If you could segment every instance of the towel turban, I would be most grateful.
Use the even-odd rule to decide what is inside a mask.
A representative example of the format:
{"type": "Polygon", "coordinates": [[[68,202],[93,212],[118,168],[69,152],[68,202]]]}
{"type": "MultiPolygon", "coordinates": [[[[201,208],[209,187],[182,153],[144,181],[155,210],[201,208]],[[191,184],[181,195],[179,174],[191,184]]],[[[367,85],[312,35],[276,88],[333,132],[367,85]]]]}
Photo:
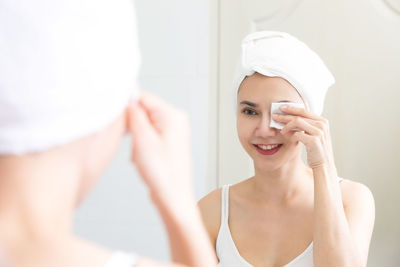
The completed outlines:
{"type": "Polygon", "coordinates": [[[317,114],[321,114],[323,110],[324,100],[327,90],[335,81],[332,75],[318,55],[302,42],[287,33],[271,31],[263,31],[253,33],[244,38],[242,42],[242,51],[241,58],[234,82],[234,87],[236,92],[246,76],[250,76],[256,72],[269,77],[281,77],[288,81],[298,92],[305,103],[306,108],[317,114]]]}
{"type": "Polygon", "coordinates": [[[56,146],[68,143],[96,132],[107,126],[121,114],[132,96],[137,95],[138,88],[136,78],[139,65],[139,56],[136,32],[134,7],[131,0],[0,0],[0,154],[21,154],[43,151],[56,146]]]}

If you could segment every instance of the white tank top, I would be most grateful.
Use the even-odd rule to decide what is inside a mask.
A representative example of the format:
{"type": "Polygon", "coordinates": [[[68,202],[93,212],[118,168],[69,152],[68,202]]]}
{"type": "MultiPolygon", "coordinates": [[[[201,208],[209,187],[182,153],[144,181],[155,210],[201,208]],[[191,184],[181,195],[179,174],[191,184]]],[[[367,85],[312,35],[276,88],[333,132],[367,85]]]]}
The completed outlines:
{"type": "MultiPolygon", "coordinates": [[[[245,260],[240,254],[232,238],[230,231],[228,222],[229,214],[229,189],[230,185],[225,185],[222,187],[221,206],[221,223],[219,231],[216,242],[216,252],[220,262],[219,262],[218,266],[225,267],[252,267],[252,265],[245,260]]],[[[298,256],[284,267],[313,267],[313,242],[298,256]]]]}
{"type": "Polygon", "coordinates": [[[104,267],[135,267],[137,263],[137,256],[134,254],[117,251],[118,252],[113,253],[113,254],[109,260],[104,267]]]}

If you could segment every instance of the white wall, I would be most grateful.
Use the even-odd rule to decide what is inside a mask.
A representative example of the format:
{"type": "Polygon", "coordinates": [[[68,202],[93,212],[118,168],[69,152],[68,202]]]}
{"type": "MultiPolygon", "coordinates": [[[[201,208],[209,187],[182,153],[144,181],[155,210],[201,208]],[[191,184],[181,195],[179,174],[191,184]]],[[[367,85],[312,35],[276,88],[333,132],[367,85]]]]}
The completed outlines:
{"type": "MultiPolygon", "coordinates": [[[[208,82],[208,1],[198,0],[187,1],[183,0],[162,1],[150,0],[135,0],[142,57],[142,67],[140,80],[142,87],[159,95],[188,112],[191,120],[195,185],[198,198],[206,193],[207,152],[208,82]]],[[[130,154],[130,141],[125,138],[115,159],[103,176],[95,189],[77,212],[75,228],[77,233],[81,236],[113,248],[139,252],[141,254],[163,260],[169,259],[166,234],[163,228],[162,223],[155,209],[149,200],[146,189],[129,162],[130,154]]]]}

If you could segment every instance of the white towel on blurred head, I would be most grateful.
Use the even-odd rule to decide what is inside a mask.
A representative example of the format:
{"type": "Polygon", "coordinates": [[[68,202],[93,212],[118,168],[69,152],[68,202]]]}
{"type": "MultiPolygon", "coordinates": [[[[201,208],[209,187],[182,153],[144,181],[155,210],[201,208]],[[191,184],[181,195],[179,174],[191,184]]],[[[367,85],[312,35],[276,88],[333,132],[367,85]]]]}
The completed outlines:
{"type": "Polygon", "coordinates": [[[263,75],[271,77],[282,77],[294,86],[303,99],[307,108],[317,114],[321,114],[323,110],[324,99],[328,88],[335,82],[334,78],[318,55],[302,42],[287,33],[271,31],[263,31],[253,33],[244,38],[242,42],[242,53],[241,58],[234,82],[234,87],[237,91],[244,78],[257,72],[263,75]]]}
{"type": "Polygon", "coordinates": [[[137,93],[136,77],[140,62],[136,34],[134,8],[130,0],[111,1],[107,0],[0,0],[0,154],[21,154],[41,151],[64,144],[96,132],[108,125],[122,113],[131,97],[137,93]]]}

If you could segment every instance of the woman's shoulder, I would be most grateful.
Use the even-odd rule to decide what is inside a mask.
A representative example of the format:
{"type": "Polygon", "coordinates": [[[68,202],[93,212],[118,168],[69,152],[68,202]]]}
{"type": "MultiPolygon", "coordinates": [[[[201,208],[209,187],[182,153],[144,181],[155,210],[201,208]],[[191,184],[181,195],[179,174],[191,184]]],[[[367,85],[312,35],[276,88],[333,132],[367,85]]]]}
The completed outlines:
{"type": "Polygon", "coordinates": [[[198,205],[200,209],[204,208],[208,210],[214,208],[216,203],[221,201],[221,195],[222,187],[221,187],[212,191],[206,195],[198,201],[198,205]]]}
{"type": "Polygon", "coordinates": [[[203,220],[205,226],[209,234],[213,244],[215,244],[219,231],[221,225],[222,193],[222,187],[229,187],[229,196],[230,202],[235,199],[235,196],[238,195],[242,196],[244,191],[246,191],[247,185],[251,178],[249,178],[234,184],[227,184],[214,190],[199,200],[198,204],[203,220]]]}
{"type": "Polygon", "coordinates": [[[200,212],[202,216],[203,222],[214,244],[215,242],[219,231],[221,220],[221,194],[222,188],[217,188],[208,194],[198,201],[198,205],[200,212]]]}
{"type": "Polygon", "coordinates": [[[227,187],[229,187],[229,197],[231,197],[231,191],[236,191],[241,188],[243,187],[243,181],[236,184],[227,184],[212,191],[198,201],[198,207],[199,207],[202,214],[206,214],[208,216],[214,216],[220,220],[221,208],[222,192],[222,188],[227,187]]]}
{"type": "MultiPolygon", "coordinates": [[[[218,188],[209,193],[198,201],[198,206],[200,210],[203,220],[205,226],[210,235],[213,242],[216,241],[221,223],[222,195],[222,188],[229,185],[230,191],[237,191],[237,189],[242,187],[243,181],[233,185],[228,184],[218,188]]],[[[229,198],[233,197],[232,196],[231,192],[229,194],[229,198]]]]}
{"type": "Polygon", "coordinates": [[[366,205],[372,208],[374,207],[374,198],[372,193],[368,186],[362,183],[354,181],[347,179],[343,179],[340,184],[341,191],[342,195],[343,204],[345,208],[348,207],[352,207],[361,205],[365,206],[366,205]]]}

